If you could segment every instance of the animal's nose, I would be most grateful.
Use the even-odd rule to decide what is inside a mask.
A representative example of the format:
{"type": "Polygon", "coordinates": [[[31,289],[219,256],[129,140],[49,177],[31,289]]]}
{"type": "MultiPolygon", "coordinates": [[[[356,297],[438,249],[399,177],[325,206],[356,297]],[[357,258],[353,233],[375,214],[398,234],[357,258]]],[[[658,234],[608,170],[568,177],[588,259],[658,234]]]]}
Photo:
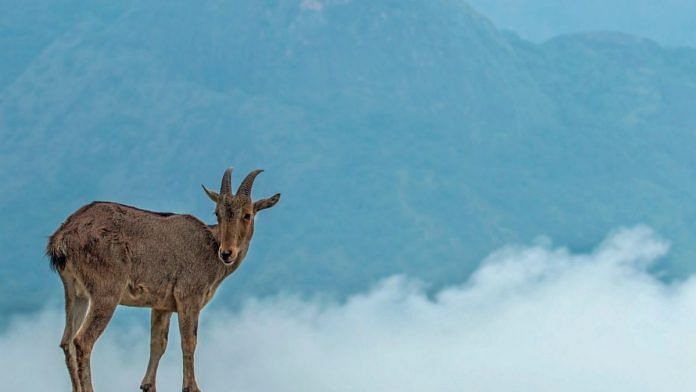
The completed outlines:
{"type": "Polygon", "coordinates": [[[226,262],[232,259],[236,258],[239,252],[238,248],[232,248],[228,249],[222,250],[220,252],[220,258],[224,261],[226,262]]]}

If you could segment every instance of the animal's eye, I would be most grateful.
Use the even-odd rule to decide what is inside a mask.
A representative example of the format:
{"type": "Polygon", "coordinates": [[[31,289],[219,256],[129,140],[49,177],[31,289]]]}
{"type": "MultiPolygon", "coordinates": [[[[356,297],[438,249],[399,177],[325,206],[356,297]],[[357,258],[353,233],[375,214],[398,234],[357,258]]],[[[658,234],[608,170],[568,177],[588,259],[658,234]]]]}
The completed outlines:
{"type": "Polygon", "coordinates": [[[249,221],[251,218],[251,214],[247,213],[243,216],[243,218],[245,221],[249,221]]]}

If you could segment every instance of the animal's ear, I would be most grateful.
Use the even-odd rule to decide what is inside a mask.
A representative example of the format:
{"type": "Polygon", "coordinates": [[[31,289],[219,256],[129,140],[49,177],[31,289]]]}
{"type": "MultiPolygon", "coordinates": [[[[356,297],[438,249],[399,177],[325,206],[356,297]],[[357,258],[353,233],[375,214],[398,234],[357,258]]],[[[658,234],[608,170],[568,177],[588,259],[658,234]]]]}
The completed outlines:
{"type": "Polygon", "coordinates": [[[202,185],[203,189],[207,195],[211,200],[217,204],[218,202],[220,197],[219,194],[206,188],[204,185],[202,185]]]}
{"type": "Polygon", "coordinates": [[[280,200],[280,193],[278,193],[269,198],[259,200],[255,202],[254,203],[254,212],[258,212],[258,211],[272,207],[280,200]]]}

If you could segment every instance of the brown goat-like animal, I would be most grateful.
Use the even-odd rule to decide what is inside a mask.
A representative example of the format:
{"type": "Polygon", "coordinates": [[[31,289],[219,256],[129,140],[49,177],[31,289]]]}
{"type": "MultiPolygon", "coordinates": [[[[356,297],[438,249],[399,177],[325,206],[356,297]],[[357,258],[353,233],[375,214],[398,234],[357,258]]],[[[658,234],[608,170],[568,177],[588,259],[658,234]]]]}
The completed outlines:
{"type": "Polygon", "coordinates": [[[64,353],[74,392],[92,392],[90,357],[94,344],[110,320],[117,305],[152,308],[150,357],[147,371],[140,387],[143,391],[154,392],[157,367],[166,346],[171,314],[177,311],[183,352],[183,392],[199,392],[194,373],[194,358],[199,312],[210,300],[221,282],[239,267],[247,252],[254,230],[254,216],[259,211],[273,206],[281,199],[279,194],[252,203],[251,191],[254,180],[261,170],[252,171],[241,183],[235,196],[231,191],[231,169],[226,169],[219,194],[204,187],[205,192],[216,204],[217,225],[209,226],[190,215],[152,212],[112,202],[94,202],[82,207],[70,216],[50,238],[47,248],[52,268],[58,271],[65,290],[66,325],[60,345],[64,353]]]}

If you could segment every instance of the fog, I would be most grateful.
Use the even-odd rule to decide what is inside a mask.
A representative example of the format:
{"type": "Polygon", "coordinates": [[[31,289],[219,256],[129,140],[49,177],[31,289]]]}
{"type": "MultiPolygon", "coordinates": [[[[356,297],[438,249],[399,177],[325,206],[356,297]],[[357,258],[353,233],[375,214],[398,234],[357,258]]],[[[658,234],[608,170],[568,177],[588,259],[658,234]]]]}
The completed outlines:
{"type": "MultiPolygon", "coordinates": [[[[427,295],[427,285],[404,276],[389,277],[370,290],[341,303],[284,296],[247,301],[239,311],[205,310],[199,332],[197,363],[199,385],[206,391],[555,391],[641,391],[696,390],[696,349],[696,280],[664,283],[646,271],[669,251],[669,244],[646,226],[616,230],[592,251],[576,254],[543,238],[531,245],[503,247],[483,260],[478,270],[465,282],[427,295]]],[[[69,390],[69,383],[58,341],[62,332],[63,310],[52,308],[14,320],[0,338],[0,373],[6,390],[43,391],[69,390]]],[[[147,363],[148,333],[144,321],[112,324],[93,353],[93,373],[97,391],[137,391],[147,363]]],[[[181,364],[177,328],[173,322],[169,347],[158,374],[159,391],[181,390],[181,364]]]]}

